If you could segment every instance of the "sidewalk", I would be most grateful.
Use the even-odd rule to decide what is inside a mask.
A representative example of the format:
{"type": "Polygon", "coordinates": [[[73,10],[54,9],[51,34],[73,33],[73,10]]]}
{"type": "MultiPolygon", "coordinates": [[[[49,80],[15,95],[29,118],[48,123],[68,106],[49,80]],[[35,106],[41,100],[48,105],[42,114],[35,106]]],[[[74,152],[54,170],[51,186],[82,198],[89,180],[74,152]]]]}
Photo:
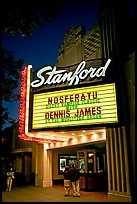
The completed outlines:
{"type": "Polygon", "coordinates": [[[47,187],[43,188],[41,187],[37,187],[29,185],[30,186],[25,186],[17,187],[13,188],[11,192],[5,192],[7,191],[2,192],[2,202],[108,202],[107,197],[107,193],[101,192],[85,192],[81,191],[81,196],[79,197],[73,197],[73,193],[71,189],[71,194],[69,197],[65,197],[64,194],[64,190],[63,186],[58,186],[58,185],[51,187],[47,187]]]}

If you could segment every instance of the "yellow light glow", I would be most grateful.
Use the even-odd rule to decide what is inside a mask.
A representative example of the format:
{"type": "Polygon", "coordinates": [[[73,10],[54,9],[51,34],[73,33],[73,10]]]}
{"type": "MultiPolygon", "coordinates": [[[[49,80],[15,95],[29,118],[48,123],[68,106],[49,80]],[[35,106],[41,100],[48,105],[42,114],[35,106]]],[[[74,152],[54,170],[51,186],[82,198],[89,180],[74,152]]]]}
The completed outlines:
{"type": "Polygon", "coordinates": [[[102,85],[94,86],[79,88],[50,92],[42,93],[38,94],[34,94],[33,99],[33,106],[32,127],[34,129],[48,128],[61,127],[72,126],[101,124],[114,123],[118,122],[117,109],[116,95],[115,84],[111,83],[112,84],[106,84],[102,85]]]}

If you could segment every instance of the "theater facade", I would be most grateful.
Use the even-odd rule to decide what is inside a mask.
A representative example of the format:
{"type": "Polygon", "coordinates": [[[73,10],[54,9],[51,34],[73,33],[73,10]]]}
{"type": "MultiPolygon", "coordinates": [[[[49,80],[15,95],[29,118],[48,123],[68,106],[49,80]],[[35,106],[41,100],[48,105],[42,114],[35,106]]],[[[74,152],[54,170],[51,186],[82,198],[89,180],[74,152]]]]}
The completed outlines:
{"type": "MultiPolygon", "coordinates": [[[[126,99],[122,74],[125,76],[124,67],[130,70],[134,62],[134,53],[130,54],[130,59],[125,65],[118,62],[116,64],[116,59],[111,55],[104,51],[106,42],[111,36],[105,35],[104,37],[100,26],[96,25],[86,35],[84,26],[80,26],[71,28],[66,34],[63,42],[58,51],[60,51],[56,65],[47,65],[34,72],[32,65],[27,66],[22,70],[21,93],[20,118],[19,125],[19,137],[24,140],[33,142],[32,155],[32,169],[35,179],[35,185],[45,187],[54,185],[63,181],[63,173],[65,165],[71,165],[73,162],[80,170],[80,186],[81,190],[90,191],[108,191],[108,196],[110,201],[132,201],[132,190],[131,186],[132,182],[130,174],[131,173],[129,159],[133,159],[133,155],[129,154],[129,145],[128,143],[130,135],[134,128],[131,124],[127,122],[126,110],[131,118],[131,113],[125,101],[126,99]],[[118,68],[122,65],[123,69],[118,68]]],[[[127,93],[128,97],[133,93],[133,86],[127,93]]],[[[109,29],[107,23],[105,28],[109,29]]],[[[131,75],[126,75],[126,77],[132,77],[131,75]]],[[[128,106],[133,107],[131,103],[128,106]]],[[[104,17],[102,24],[105,22],[104,17]]]]}

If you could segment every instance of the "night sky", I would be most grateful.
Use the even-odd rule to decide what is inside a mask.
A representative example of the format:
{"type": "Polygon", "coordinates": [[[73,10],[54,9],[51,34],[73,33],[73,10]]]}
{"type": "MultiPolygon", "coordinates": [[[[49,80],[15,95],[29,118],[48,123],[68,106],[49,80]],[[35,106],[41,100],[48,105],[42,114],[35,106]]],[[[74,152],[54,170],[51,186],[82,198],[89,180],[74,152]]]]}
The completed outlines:
{"type": "MultiPolygon", "coordinates": [[[[24,60],[24,67],[29,64],[32,64],[34,70],[37,70],[42,67],[46,64],[51,66],[56,63],[59,52],[58,49],[62,43],[64,39],[65,34],[71,26],[78,26],[81,24],[86,27],[87,30],[92,28],[92,25],[98,23],[97,9],[98,9],[97,3],[79,3],[72,6],[66,5],[63,9],[51,23],[46,23],[44,27],[39,28],[29,37],[23,37],[17,33],[13,36],[9,37],[2,35],[2,47],[8,50],[12,50],[14,54],[16,60],[20,58],[24,60]]],[[[19,120],[19,106],[20,102],[15,102],[13,103],[4,103],[4,105],[8,106],[11,117],[17,121],[19,120]]],[[[7,124],[3,126],[3,129],[11,125],[7,124]]],[[[20,83],[19,86],[20,89],[20,83]]]]}

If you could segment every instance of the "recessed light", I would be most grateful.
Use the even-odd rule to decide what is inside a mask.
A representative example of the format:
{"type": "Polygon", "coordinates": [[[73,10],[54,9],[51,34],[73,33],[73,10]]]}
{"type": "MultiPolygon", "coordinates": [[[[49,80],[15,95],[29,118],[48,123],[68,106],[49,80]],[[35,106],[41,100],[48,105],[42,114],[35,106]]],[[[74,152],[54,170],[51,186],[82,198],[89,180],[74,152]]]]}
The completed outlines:
{"type": "Polygon", "coordinates": [[[95,132],[90,132],[90,134],[95,134],[95,132]]]}

